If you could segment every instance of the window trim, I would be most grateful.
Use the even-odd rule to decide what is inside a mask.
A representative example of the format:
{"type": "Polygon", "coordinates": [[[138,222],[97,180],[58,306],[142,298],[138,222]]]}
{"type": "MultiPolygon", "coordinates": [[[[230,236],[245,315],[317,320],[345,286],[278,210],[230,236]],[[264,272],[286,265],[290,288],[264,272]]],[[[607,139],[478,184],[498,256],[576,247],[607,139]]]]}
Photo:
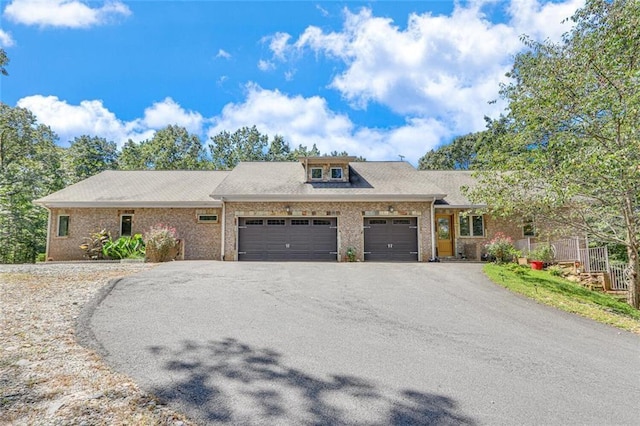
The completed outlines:
{"type": "Polygon", "coordinates": [[[322,180],[324,176],[324,169],[321,167],[311,167],[310,170],[310,179],[315,181],[320,180],[322,180]],[[313,177],[315,169],[320,171],[320,177],[313,177]]]}
{"type": "Polygon", "coordinates": [[[56,237],[63,238],[68,237],[69,235],[70,215],[68,214],[59,214],[58,217],[57,226],[56,237]],[[61,221],[63,217],[66,217],[66,224],[65,235],[61,234],[61,221]]]}
{"type": "Polygon", "coordinates": [[[132,236],[133,234],[133,222],[134,214],[128,213],[124,214],[120,214],[120,236],[132,236]],[[131,217],[131,226],[128,234],[123,233],[123,218],[125,217],[131,217]]]}
{"type": "Polygon", "coordinates": [[[217,214],[208,214],[204,213],[202,214],[198,214],[197,217],[197,222],[200,223],[210,224],[214,224],[219,222],[219,218],[217,214]],[[204,217],[211,217],[216,218],[211,220],[207,219],[201,219],[204,217]]]}
{"type": "Polygon", "coordinates": [[[343,172],[343,168],[341,167],[330,167],[330,179],[333,180],[343,180],[344,173],[343,172]],[[334,170],[339,170],[340,172],[340,177],[334,177],[333,174],[334,170]]]}
{"type": "Polygon", "coordinates": [[[478,214],[459,214],[458,217],[458,234],[460,238],[481,238],[485,237],[486,233],[484,215],[478,214]],[[474,228],[473,224],[474,218],[478,218],[477,217],[481,218],[482,222],[482,234],[478,235],[474,234],[474,228]],[[463,227],[461,222],[465,218],[467,218],[469,222],[468,221],[469,234],[463,234],[462,231],[463,227]]]}

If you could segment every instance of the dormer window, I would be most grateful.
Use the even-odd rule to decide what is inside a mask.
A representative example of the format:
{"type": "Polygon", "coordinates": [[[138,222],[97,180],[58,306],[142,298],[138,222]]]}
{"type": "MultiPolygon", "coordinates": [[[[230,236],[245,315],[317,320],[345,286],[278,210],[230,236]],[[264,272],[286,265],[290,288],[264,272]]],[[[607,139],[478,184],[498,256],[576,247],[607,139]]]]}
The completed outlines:
{"type": "Polygon", "coordinates": [[[323,176],[323,168],[319,167],[312,167],[311,170],[311,179],[314,180],[322,180],[323,176]]]}
{"type": "Polygon", "coordinates": [[[332,167],[331,170],[331,179],[334,180],[342,180],[343,175],[342,173],[343,171],[341,167],[332,167]]]}

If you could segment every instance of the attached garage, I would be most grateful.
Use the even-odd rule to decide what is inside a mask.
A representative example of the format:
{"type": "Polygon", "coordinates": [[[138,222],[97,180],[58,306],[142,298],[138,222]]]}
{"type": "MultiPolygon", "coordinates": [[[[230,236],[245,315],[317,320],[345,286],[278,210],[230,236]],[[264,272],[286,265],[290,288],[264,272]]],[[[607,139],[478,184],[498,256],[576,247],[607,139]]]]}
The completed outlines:
{"type": "Polygon", "coordinates": [[[364,261],[384,261],[413,262],[418,261],[418,243],[417,218],[364,218],[364,261]]]}
{"type": "Polygon", "coordinates": [[[245,261],[337,261],[337,218],[239,218],[238,227],[238,260],[245,261]]]}

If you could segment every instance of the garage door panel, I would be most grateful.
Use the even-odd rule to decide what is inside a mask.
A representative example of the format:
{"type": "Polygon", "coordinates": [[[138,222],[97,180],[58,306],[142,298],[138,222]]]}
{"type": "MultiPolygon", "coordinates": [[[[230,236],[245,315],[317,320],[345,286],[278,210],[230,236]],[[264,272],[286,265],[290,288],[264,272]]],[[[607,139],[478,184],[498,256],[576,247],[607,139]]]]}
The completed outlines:
{"type": "Polygon", "coordinates": [[[335,261],[337,257],[337,220],[333,218],[265,218],[259,219],[239,218],[238,260],[292,261],[335,261]]]}
{"type": "Polygon", "coordinates": [[[417,218],[399,218],[395,219],[391,218],[382,219],[378,218],[365,218],[364,223],[365,257],[365,261],[401,261],[414,262],[418,260],[417,218]]]}

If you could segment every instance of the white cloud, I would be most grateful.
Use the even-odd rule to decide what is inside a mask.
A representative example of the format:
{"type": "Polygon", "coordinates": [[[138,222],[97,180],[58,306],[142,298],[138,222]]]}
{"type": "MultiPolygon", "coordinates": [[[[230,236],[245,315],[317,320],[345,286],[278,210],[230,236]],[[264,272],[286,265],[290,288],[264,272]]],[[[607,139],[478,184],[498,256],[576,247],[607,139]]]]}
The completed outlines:
{"type": "Polygon", "coordinates": [[[18,101],[17,106],[28,109],[37,117],[38,122],[49,126],[59,135],[62,145],[81,135],[93,135],[102,137],[115,142],[121,147],[128,139],[139,141],[153,137],[155,131],[168,125],[178,125],[184,127],[192,133],[201,134],[203,125],[205,121],[199,113],[186,111],[170,98],[156,103],[145,109],[143,117],[129,121],[123,121],[105,107],[101,100],[86,100],[77,105],[73,105],[55,96],[34,95],[23,98],[18,101]]]}
{"type": "Polygon", "coordinates": [[[91,7],[81,0],[14,0],[4,9],[4,15],[9,19],[17,23],[47,27],[87,28],[93,26],[105,24],[117,18],[130,16],[131,11],[125,4],[117,0],[107,1],[100,7],[91,7]]]}
{"type": "Polygon", "coordinates": [[[285,58],[286,50],[290,49],[289,48],[288,42],[292,36],[286,33],[279,32],[269,38],[270,42],[269,47],[272,52],[276,58],[283,59],[285,58]]]}
{"type": "Polygon", "coordinates": [[[355,108],[366,108],[371,101],[386,106],[396,113],[408,117],[435,119],[455,134],[459,134],[484,129],[484,115],[496,116],[504,105],[499,102],[488,104],[498,98],[499,84],[505,80],[504,74],[511,68],[513,55],[523,47],[518,37],[527,31],[539,39],[556,39],[570,27],[561,24],[562,20],[573,13],[583,0],[567,0],[561,3],[541,4],[535,0],[513,0],[506,11],[508,19],[506,23],[491,23],[482,11],[487,1],[473,1],[465,4],[457,3],[451,15],[410,14],[405,29],[401,28],[389,18],[373,16],[371,9],[364,8],[355,14],[345,9],[344,27],[338,32],[329,32],[310,25],[295,41],[276,33],[279,43],[271,45],[275,59],[287,60],[308,50],[343,62],[346,68],[329,83],[355,108]]]}
{"type": "Polygon", "coordinates": [[[220,58],[229,59],[231,58],[231,54],[222,49],[219,49],[218,54],[217,52],[216,58],[220,58]]]}
{"type": "Polygon", "coordinates": [[[265,72],[268,71],[275,69],[275,65],[273,62],[265,60],[259,60],[257,65],[260,70],[265,72]]]}
{"type": "Polygon", "coordinates": [[[15,45],[15,42],[12,37],[11,34],[1,29],[0,30],[0,47],[11,47],[15,45]]]}
{"type": "Polygon", "coordinates": [[[555,41],[559,41],[563,33],[569,29],[568,25],[563,25],[561,21],[572,16],[578,8],[584,6],[584,0],[569,0],[559,3],[541,3],[536,0],[512,0],[507,10],[511,18],[511,24],[519,34],[526,34],[535,39],[541,41],[547,39],[555,41]]]}
{"type": "Polygon", "coordinates": [[[186,128],[190,133],[201,134],[204,120],[200,113],[185,110],[171,98],[167,97],[161,102],[154,103],[151,107],[145,109],[144,116],[141,120],[140,123],[143,128],[160,129],[170,124],[180,126],[186,128]]]}
{"type": "Polygon", "coordinates": [[[417,159],[440,142],[442,138],[451,136],[448,130],[435,120],[425,119],[410,119],[405,126],[394,129],[379,129],[357,128],[347,116],[336,113],[330,110],[325,99],[315,96],[306,98],[301,96],[289,96],[277,90],[265,90],[254,84],[248,84],[245,102],[227,104],[220,115],[212,119],[213,125],[208,131],[208,136],[214,136],[223,131],[233,132],[241,127],[256,125],[260,132],[272,136],[277,134],[282,135],[294,149],[301,144],[310,147],[315,143],[321,152],[346,151],[354,155],[361,155],[370,160],[397,159],[399,154],[406,156],[408,160],[417,163],[417,159]]]}

